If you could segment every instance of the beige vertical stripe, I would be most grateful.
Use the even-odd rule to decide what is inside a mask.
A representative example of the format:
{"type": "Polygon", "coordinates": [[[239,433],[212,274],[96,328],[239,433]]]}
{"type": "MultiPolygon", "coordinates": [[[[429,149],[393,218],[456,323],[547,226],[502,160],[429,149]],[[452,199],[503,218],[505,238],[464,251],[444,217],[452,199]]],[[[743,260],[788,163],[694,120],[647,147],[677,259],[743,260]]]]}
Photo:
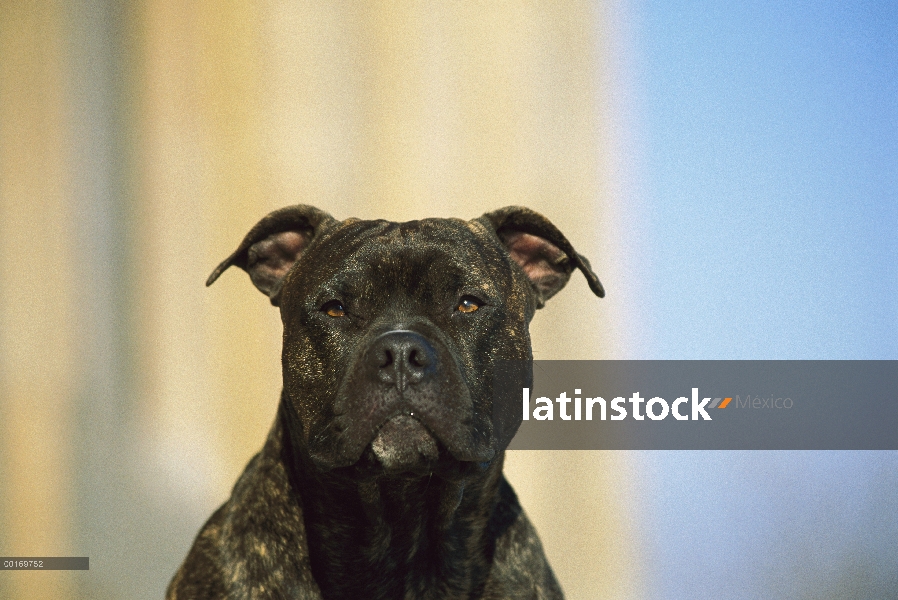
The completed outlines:
{"type": "MultiPolygon", "coordinates": [[[[261,140],[259,18],[256,3],[209,1],[201,3],[201,80],[202,118],[206,128],[210,167],[203,205],[208,217],[211,234],[205,268],[208,272],[235,249],[248,229],[269,211],[279,207],[271,203],[268,183],[262,165],[267,160],[261,140]]],[[[242,470],[250,454],[257,452],[273,420],[280,389],[280,314],[238,268],[205,292],[208,309],[211,371],[216,385],[211,410],[218,418],[215,423],[227,436],[227,443],[222,449],[227,462],[242,470]]]]}
{"type": "Polygon", "coordinates": [[[159,478],[153,484],[159,494],[188,502],[209,502],[215,494],[215,484],[223,485],[220,463],[214,449],[215,438],[208,420],[209,376],[205,340],[202,286],[206,241],[211,231],[202,209],[207,167],[203,143],[205,133],[198,108],[200,102],[196,61],[199,53],[198,16],[192,3],[172,2],[147,2],[140,17],[141,64],[135,77],[138,116],[135,135],[139,198],[135,236],[137,247],[135,257],[137,281],[134,303],[139,330],[137,344],[141,398],[152,463],[159,478]]]}
{"type": "MultiPolygon", "coordinates": [[[[73,388],[76,366],[72,335],[73,253],[67,148],[65,34],[61,6],[54,2],[3,2],[0,6],[0,415],[0,454],[3,458],[0,502],[2,554],[16,556],[64,556],[71,552],[70,506],[72,495],[70,453],[73,388]]],[[[12,598],[65,598],[72,592],[70,572],[5,572],[0,586],[12,598]]]]}
{"type": "Polygon", "coordinates": [[[367,134],[361,119],[361,106],[364,101],[360,88],[362,66],[359,61],[360,47],[355,31],[358,26],[354,16],[362,3],[342,2],[301,2],[295,3],[268,1],[260,3],[260,33],[259,37],[261,126],[263,163],[271,205],[277,207],[300,203],[312,204],[343,218],[354,212],[353,199],[359,195],[359,145],[367,134]]]}
{"type": "Polygon", "coordinates": [[[137,305],[142,325],[141,345],[148,367],[143,375],[147,429],[154,458],[161,473],[162,492],[182,501],[221,502],[251,455],[258,450],[273,419],[280,387],[279,350],[279,321],[277,313],[237,269],[208,290],[203,285],[212,268],[236,247],[246,230],[273,207],[266,201],[261,163],[257,62],[258,19],[249,4],[236,2],[187,4],[179,2],[150,2],[143,17],[143,59],[138,151],[142,165],[141,191],[144,201],[140,223],[140,291],[137,305]]]}

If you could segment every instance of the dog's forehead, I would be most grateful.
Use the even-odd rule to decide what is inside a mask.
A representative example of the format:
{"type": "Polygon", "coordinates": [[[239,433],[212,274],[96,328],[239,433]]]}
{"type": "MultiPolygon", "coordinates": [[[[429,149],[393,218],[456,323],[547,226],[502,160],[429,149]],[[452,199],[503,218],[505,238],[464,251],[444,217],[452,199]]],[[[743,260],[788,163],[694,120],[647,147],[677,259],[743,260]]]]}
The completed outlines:
{"type": "Polygon", "coordinates": [[[468,222],[457,219],[443,219],[435,218],[405,222],[348,220],[339,224],[322,237],[314,252],[316,261],[362,268],[371,266],[401,255],[406,262],[415,259],[453,263],[463,266],[496,258],[497,240],[492,240],[488,231],[478,222],[468,222]]]}

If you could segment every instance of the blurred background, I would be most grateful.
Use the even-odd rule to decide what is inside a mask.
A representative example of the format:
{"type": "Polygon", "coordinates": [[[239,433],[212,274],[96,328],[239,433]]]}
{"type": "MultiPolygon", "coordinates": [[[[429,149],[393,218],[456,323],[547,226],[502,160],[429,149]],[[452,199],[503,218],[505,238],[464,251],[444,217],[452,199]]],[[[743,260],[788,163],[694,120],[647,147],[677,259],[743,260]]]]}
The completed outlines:
{"type": "MultiPolygon", "coordinates": [[[[548,216],[591,261],[609,293],[598,301],[578,276],[533,319],[536,358],[789,359],[898,359],[898,4],[870,1],[712,3],[645,0],[504,2],[60,1],[0,0],[0,556],[90,556],[87,572],[0,572],[0,598],[159,598],[203,522],[222,501],[271,426],[280,387],[280,317],[242,272],[229,272],[208,290],[202,282],[261,216],[285,204],[311,203],[341,218],[474,217],[505,204],[525,204],[548,216]]],[[[506,467],[569,598],[897,598],[898,585],[898,452],[514,452],[506,467]]]]}

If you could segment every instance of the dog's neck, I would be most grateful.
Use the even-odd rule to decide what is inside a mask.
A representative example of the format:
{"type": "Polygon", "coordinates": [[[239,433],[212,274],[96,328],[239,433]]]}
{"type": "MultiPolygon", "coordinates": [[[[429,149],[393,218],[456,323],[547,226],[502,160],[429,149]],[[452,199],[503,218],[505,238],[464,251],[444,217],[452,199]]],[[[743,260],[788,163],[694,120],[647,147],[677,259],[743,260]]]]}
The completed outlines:
{"type": "MultiPolygon", "coordinates": [[[[502,516],[495,508],[501,494],[503,454],[485,471],[463,478],[442,478],[437,475],[418,477],[378,477],[359,482],[338,473],[321,473],[297,450],[298,440],[290,435],[290,426],[284,426],[284,458],[293,488],[303,513],[312,572],[325,597],[378,599],[417,598],[467,598],[486,582],[497,531],[505,526],[502,516]]],[[[279,418],[287,425],[289,412],[283,405],[279,418]]]]}

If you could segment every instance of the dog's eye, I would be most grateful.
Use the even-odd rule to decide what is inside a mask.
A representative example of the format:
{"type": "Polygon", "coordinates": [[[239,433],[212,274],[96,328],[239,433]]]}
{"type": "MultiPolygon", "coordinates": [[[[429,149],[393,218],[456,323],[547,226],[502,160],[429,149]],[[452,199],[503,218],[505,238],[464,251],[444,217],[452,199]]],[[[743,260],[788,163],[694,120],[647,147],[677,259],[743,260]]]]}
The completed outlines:
{"type": "Polygon", "coordinates": [[[346,315],[345,309],[339,301],[335,300],[331,300],[322,306],[321,310],[331,317],[342,317],[346,315]]]}
{"type": "Polygon", "coordinates": [[[461,312],[466,313],[470,313],[474,312],[480,308],[481,301],[476,298],[472,296],[463,296],[460,300],[457,309],[461,312]]]}

